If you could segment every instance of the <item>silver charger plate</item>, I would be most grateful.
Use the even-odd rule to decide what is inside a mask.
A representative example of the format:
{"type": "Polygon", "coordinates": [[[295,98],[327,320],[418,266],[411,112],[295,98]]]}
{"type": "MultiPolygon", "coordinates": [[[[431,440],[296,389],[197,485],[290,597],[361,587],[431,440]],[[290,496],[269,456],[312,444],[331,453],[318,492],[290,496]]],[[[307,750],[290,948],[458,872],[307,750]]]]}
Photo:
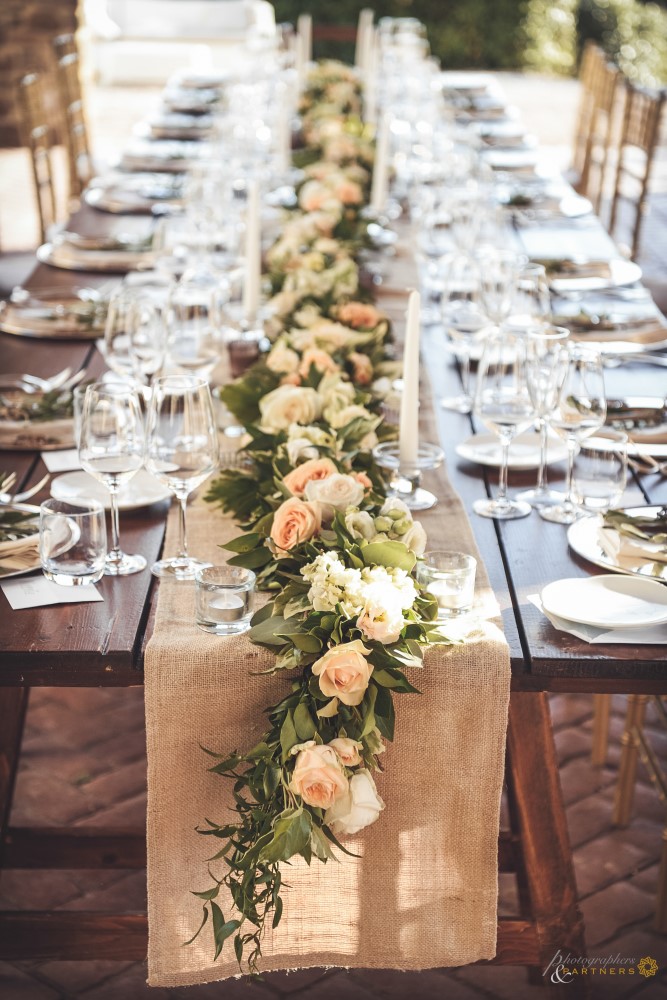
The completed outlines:
{"type": "MultiPolygon", "coordinates": [[[[567,533],[568,544],[575,553],[594,565],[615,573],[652,578],[667,583],[667,563],[660,569],[659,573],[654,572],[655,563],[647,561],[638,561],[635,567],[622,566],[606,553],[602,548],[598,540],[598,532],[602,522],[602,516],[598,514],[579,519],[570,526],[567,533]]],[[[662,508],[659,504],[650,506],[626,508],[627,513],[649,515],[653,513],[657,514],[662,508]]]]}
{"type": "Polygon", "coordinates": [[[69,290],[60,288],[44,289],[28,292],[21,289],[19,297],[15,292],[7,300],[0,302],[0,330],[5,333],[39,339],[60,339],[93,340],[104,330],[104,318],[106,310],[97,291],[93,289],[75,287],[69,290]]]}

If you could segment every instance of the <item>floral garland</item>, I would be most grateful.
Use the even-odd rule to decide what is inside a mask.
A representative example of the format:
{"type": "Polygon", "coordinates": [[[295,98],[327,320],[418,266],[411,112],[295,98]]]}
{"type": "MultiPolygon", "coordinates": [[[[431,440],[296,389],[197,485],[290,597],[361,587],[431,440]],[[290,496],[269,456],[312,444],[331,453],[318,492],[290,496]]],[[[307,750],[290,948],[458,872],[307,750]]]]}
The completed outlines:
{"type": "Polygon", "coordinates": [[[385,743],[394,736],[393,694],[418,691],[405,676],[406,668],[421,667],[424,646],[451,641],[436,624],[437,604],[411,574],[427,543],[424,529],[400,500],[386,497],[384,483],[369,454],[376,443],[396,433],[382,418],[382,403],[399,369],[390,356],[390,322],[360,290],[358,256],[365,243],[362,209],[367,200],[373,148],[359,122],[360,86],[352,69],[327,61],[311,70],[300,106],[305,147],[299,151],[307,165],[296,208],[267,257],[274,315],[271,349],[249,372],[220,391],[221,398],[246,429],[245,468],[221,473],[206,498],[234,515],[245,532],[224,546],[232,555],[228,562],[256,570],[259,586],[275,595],[253,618],[249,639],[276,654],[269,672],[293,671],[286,697],[266,710],[270,725],[259,743],[249,750],[217,755],[210,771],[233,781],[235,821],[221,824],[208,820],[197,831],[224,843],[210,860],[223,862],[227,869],[208,890],[193,893],[203,901],[203,918],[194,940],[211,916],[216,960],[231,937],[238,963],[257,973],[265,925],[278,925],[283,909],[281,864],[300,854],[306,861],[335,859],[332,845],[349,854],[337,837],[354,834],[376,820],[385,806],[372,779],[385,743]],[[228,920],[216,900],[225,885],[238,915],[228,920]]]}

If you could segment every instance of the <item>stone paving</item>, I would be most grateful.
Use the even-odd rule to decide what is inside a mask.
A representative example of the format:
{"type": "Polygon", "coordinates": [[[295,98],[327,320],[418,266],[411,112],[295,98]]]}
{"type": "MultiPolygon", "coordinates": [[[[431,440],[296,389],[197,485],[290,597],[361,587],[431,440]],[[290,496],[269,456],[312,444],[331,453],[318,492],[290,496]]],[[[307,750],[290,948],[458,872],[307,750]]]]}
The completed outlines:
{"type": "MultiPolygon", "coordinates": [[[[657,979],[606,977],[595,983],[593,997],[667,996],[667,938],[652,931],[659,854],[666,813],[642,768],[639,773],[634,820],[627,829],[613,829],[611,815],[625,700],[621,695],[614,698],[608,760],[600,770],[589,764],[593,702],[588,695],[558,695],[550,700],[581,905],[586,920],[589,955],[653,956],[660,968],[657,979]]],[[[145,816],[145,757],[142,689],[35,689],[32,693],[12,820],[15,825],[143,826],[145,816]]],[[[253,999],[299,996],[320,1000],[396,1000],[406,997],[463,1000],[536,1000],[545,994],[542,988],[528,985],[525,969],[476,966],[456,971],[436,970],[418,974],[380,971],[313,970],[290,974],[270,974],[260,983],[237,982],[171,990],[147,988],[145,963],[91,962],[0,963],[0,997],[5,1000],[126,1000],[145,997],[253,999]]],[[[145,876],[143,872],[32,872],[4,871],[0,883],[0,908],[61,908],[67,910],[119,909],[128,911],[145,909],[145,876]]],[[[501,875],[500,913],[515,914],[514,879],[501,875]]],[[[667,735],[656,730],[654,721],[650,729],[655,746],[663,755],[667,750],[667,735]]]]}

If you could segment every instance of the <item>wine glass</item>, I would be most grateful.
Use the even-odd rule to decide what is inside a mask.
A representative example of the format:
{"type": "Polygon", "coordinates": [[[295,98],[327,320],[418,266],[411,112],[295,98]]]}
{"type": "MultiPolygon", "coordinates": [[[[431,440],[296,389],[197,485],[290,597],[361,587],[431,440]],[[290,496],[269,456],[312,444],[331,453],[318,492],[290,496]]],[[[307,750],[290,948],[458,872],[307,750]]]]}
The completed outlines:
{"type": "Polygon", "coordinates": [[[160,305],[147,288],[122,285],[111,297],[105,326],[104,345],[104,357],[112,372],[134,385],[149,385],[152,378],[160,369],[164,361],[166,345],[160,305]]]}
{"type": "Polygon", "coordinates": [[[222,307],[226,294],[224,278],[204,263],[198,263],[187,269],[173,290],[167,309],[168,347],[168,359],[170,364],[182,372],[208,378],[220,360],[222,348],[222,307]]]}
{"type": "Polygon", "coordinates": [[[79,458],[83,469],[105,485],[110,493],[112,544],[105,561],[105,575],[122,576],[133,574],[146,568],[146,560],[141,554],[129,555],[120,549],[119,531],[118,490],[138,472],[144,463],[145,438],[143,417],[138,394],[123,383],[96,382],[88,386],[84,400],[79,445],[79,458]]]}
{"type": "Polygon", "coordinates": [[[603,426],[606,418],[606,401],[601,353],[574,343],[567,345],[569,357],[567,371],[561,387],[556,407],[548,416],[549,425],[566,441],[568,449],[568,467],[566,496],[562,504],[540,508],[539,513],[542,518],[555,523],[572,524],[582,513],[574,500],[573,479],[574,459],[578,444],[603,426]]]}
{"type": "Polygon", "coordinates": [[[499,437],[501,444],[501,460],[498,495],[494,500],[477,500],[472,507],[478,515],[500,519],[514,519],[526,516],[531,512],[531,505],[523,501],[509,500],[507,496],[507,483],[509,448],[513,437],[529,428],[535,419],[535,407],[528,392],[525,375],[526,347],[524,339],[503,328],[497,328],[487,335],[478,369],[474,411],[484,424],[499,437]]]}
{"type": "Polygon", "coordinates": [[[528,391],[535,407],[536,423],[540,437],[540,462],[536,486],[518,494],[517,499],[526,501],[537,507],[547,504],[559,503],[565,498],[563,493],[549,489],[547,482],[547,473],[548,415],[557,405],[561,386],[567,372],[569,355],[565,345],[570,332],[566,328],[547,325],[530,330],[526,339],[526,377],[528,391]]]}
{"type": "Polygon", "coordinates": [[[551,311],[549,287],[545,267],[540,264],[530,262],[521,267],[517,275],[513,303],[507,323],[516,334],[526,334],[546,323],[551,311]]]}
{"type": "Polygon", "coordinates": [[[177,556],[159,561],[152,568],[153,575],[181,580],[194,579],[197,570],[209,564],[188,555],[186,524],[186,508],[188,496],[214,472],[218,465],[218,440],[210,390],[206,380],[192,375],[171,375],[155,379],[148,415],[146,464],[149,471],[168,487],[180,503],[180,536],[177,556]]]}
{"type": "Polygon", "coordinates": [[[480,276],[476,266],[467,256],[451,255],[443,261],[443,290],[441,306],[442,319],[445,331],[455,346],[455,351],[460,367],[462,393],[452,397],[444,397],[440,404],[446,409],[465,414],[472,411],[473,401],[470,392],[470,369],[471,351],[474,344],[480,342],[488,329],[488,321],[480,306],[480,276]]]}
{"type": "Polygon", "coordinates": [[[511,250],[489,247],[482,247],[475,256],[481,275],[480,291],[482,307],[491,321],[497,325],[502,324],[509,316],[512,308],[519,271],[525,259],[511,250]]]}

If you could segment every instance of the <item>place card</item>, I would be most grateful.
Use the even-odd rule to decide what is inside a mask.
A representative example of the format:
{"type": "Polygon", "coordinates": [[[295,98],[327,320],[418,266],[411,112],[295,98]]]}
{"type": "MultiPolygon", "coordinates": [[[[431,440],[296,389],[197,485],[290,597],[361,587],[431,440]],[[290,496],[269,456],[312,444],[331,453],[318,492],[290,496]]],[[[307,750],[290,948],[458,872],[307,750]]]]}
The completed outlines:
{"type": "Polygon", "coordinates": [[[660,644],[667,644],[667,623],[639,629],[621,628],[610,630],[591,625],[576,623],[547,612],[543,608],[539,595],[531,595],[527,599],[544,614],[556,629],[570,634],[590,644],[600,643],[607,644],[627,644],[634,645],[647,644],[651,645],[660,644]]]}
{"type": "Polygon", "coordinates": [[[104,599],[93,584],[76,587],[66,587],[48,580],[43,575],[29,578],[13,579],[0,583],[1,588],[13,610],[21,610],[36,607],[66,603],[79,603],[104,601],[104,599]]]}
{"type": "Polygon", "coordinates": [[[64,450],[42,452],[41,458],[50,474],[81,469],[78,453],[76,448],[64,450]]]}

